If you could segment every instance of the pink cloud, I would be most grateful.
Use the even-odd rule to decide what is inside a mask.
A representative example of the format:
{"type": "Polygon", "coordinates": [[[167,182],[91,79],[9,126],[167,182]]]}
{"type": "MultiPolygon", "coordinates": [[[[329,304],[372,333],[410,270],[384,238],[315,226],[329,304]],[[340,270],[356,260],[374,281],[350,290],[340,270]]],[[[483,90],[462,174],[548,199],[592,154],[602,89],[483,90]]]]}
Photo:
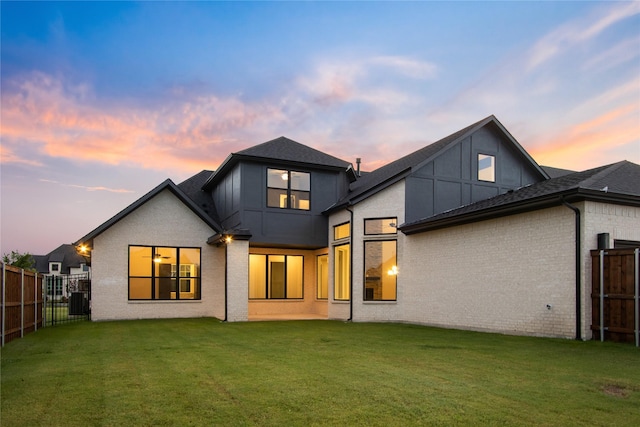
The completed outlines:
{"type": "Polygon", "coordinates": [[[630,103],[567,128],[561,129],[543,143],[536,144],[529,151],[536,160],[541,164],[576,170],[581,170],[598,165],[606,164],[624,160],[640,163],[640,110],[638,104],[630,103]],[[617,158],[618,148],[625,148],[624,152],[631,153],[632,158],[617,158]]]}

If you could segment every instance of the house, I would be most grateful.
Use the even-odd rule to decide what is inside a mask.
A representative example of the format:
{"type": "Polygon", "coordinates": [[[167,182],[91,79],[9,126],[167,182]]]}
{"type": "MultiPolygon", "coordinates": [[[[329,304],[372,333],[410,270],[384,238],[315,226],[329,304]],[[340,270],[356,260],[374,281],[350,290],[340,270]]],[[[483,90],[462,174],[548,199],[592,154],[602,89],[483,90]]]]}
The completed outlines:
{"type": "Polygon", "coordinates": [[[202,171],[179,185],[167,180],[78,241],[92,248],[92,318],[96,320],[210,316],[230,321],[307,318],[405,322],[508,333],[590,339],[589,250],[596,248],[598,235],[606,236],[610,243],[640,244],[640,166],[625,161],[580,173],[539,166],[494,116],[490,116],[443,139],[364,175],[345,161],[283,137],[229,155],[216,171],[202,171]]]}
{"type": "Polygon", "coordinates": [[[76,246],[69,244],[63,244],[46,255],[34,255],[35,265],[37,272],[47,276],[47,295],[56,299],[69,298],[69,288],[67,284],[69,276],[84,276],[89,277],[90,269],[86,258],[78,253],[76,246]]]}

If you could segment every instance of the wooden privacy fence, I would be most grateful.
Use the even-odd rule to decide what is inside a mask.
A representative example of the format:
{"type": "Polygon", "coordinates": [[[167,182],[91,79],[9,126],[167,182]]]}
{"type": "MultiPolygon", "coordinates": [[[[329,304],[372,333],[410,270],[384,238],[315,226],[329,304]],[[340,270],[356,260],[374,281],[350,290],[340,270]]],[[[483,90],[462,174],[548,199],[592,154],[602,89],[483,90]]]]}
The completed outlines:
{"type": "Polygon", "coordinates": [[[14,339],[22,337],[26,334],[35,331],[43,326],[43,276],[36,273],[9,266],[2,263],[2,285],[0,326],[1,334],[1,345],[3,346],[14,339]]]}
{"type": "Polygon", "coordinates": [[[636,346],[640,346],[640,248],[633,249],[615,249],[591,250],[592,264],[592,323],[591,327],[594,339],[606,340],[635,343],[636,346]]]}

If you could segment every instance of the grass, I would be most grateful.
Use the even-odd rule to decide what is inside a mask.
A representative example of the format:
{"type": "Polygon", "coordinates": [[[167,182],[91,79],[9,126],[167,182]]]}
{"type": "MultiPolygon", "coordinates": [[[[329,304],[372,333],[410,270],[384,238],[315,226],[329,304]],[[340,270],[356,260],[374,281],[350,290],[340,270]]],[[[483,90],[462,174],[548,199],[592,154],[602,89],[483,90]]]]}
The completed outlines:
{"type": "Polygon", "coordinates": [[[637,425],[640,418],[640,350],[630,345],[496,335],[399,324],[366,324],[318,321],[222,323],[214,319],[184,319],[69,324],[41,330],[8,344],[2,351],[1,421],[3,426],[118,426],[125,425],[148,426],[178,425],[273,426],[353,425],[370,426],[445,425],[518,425],[555,426],[578,425],[637,425]]]}

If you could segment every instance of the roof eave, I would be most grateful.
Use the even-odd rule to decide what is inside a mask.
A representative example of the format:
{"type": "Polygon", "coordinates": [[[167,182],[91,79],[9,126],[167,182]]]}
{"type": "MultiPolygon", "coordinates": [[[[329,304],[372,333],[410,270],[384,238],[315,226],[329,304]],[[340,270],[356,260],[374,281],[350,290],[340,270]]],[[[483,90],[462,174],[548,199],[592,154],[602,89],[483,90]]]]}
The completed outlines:
{"type": "Polygon", "coordinates": [[[538,198],[525,200],[504,205],[444,218],[432,221],[426,220],[408,224],[403,224],[398,227],[405,235],[409,235],[424,232],[492,219],[546,208],[561,205],[565,202],[573,203],[586,200],[640,207],[640,196],[615,193],[608,193],[601,191],[578,188],[566,191],[543,196],[538,198]]]}
{"type": "Polygon", "coordinates": [[[73,243],[74,247],[85,243],[92,247],[93,239],[98,236],[157,195],[164,190],[168,190],[173,194],[211,228],[217,231],[223,228],[213,220],[199,207],[171,180],[167,179],[130,205],[86,235],[77,241],[73,243]]]}

